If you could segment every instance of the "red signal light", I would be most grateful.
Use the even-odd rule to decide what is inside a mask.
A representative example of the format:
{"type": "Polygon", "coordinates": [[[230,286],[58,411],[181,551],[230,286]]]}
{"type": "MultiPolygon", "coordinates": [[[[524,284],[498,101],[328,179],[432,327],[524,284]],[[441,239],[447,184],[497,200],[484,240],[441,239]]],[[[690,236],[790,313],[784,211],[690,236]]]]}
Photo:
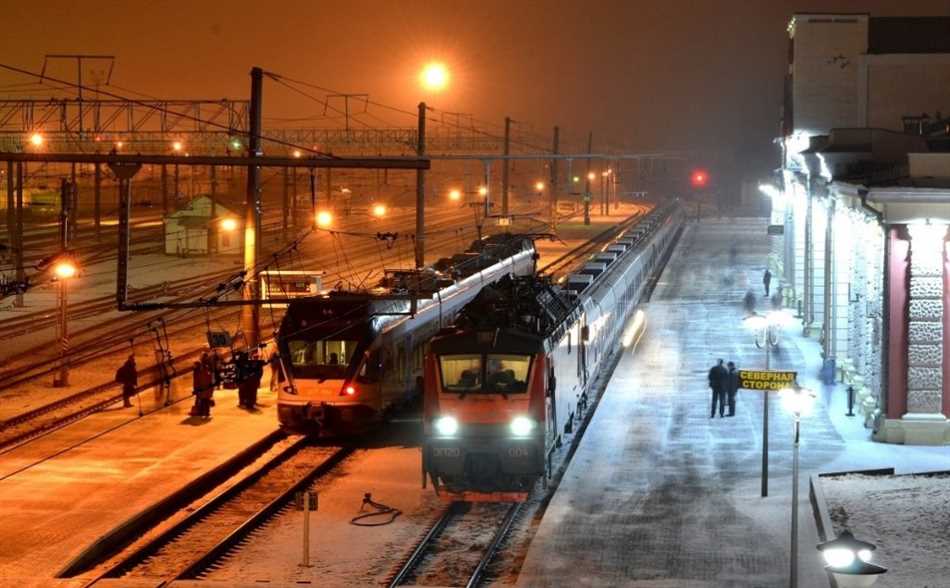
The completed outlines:
{"type": "Polygon", "coordinates": [[[356,391],[355,387],[351,385],[348,385],[344,387],[343,391],[343,395],[345,395],[350,396],[355,395],[356,391]]]}
{"type": "Polygon", "coordinates": [[[705,170],[697,169],[692,172],[691,177],[691,183],[693,187],[698,188],[702,188],[707,186],[709,179],[709,175],[705,170]]]}

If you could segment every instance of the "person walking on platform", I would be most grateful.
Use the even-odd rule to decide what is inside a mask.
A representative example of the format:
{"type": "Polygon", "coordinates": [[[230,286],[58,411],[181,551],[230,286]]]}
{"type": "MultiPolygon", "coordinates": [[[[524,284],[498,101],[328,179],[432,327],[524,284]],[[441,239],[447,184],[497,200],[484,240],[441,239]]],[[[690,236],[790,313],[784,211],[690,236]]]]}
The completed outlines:
{"type": "Polygon", "coordinates": [[[128,358],[117,371],[115,376],[115,380],[122,385],[123,407],[132,407],[131,398],[136,394],[137,380],[137,372],[134,354],[128,356],[128,358]]]}
{"type": "Polygon", "coordinates": [[[281,361],[279,352],[276,348],[271,355],[268,362],[270,369],[270,381],[269,385],[271,393],[272,392],[278,391],[281,378],[281,361]]]}
{"type": "Polygon", "coordinates": [[[725,390],[728,407],[728,412],[727,416],[731,417],[735,416],[736,402],[737,393],[739,385],[739,375],[734,362],[730,361],[727,364],[727,369],[725,390]]]}
{"type": "Polygon", "coordinates": [[[714,418],[717,410],[717,403],[720,418],[724,416],[725,390],[727,376],[728,374],[724,365],[724,359],[718,359],[717,364],[710,369],[708,374],[709,386],[712,392],[712,402],[710,418],[714,418]]]}
{"type": "Polygon", "coordinates": [[[210,409],[213,396],[214,382],[212,373],[210,367],[210,360],[207,354],[203,354],[201,361],[195,362],[193,369],[193,392],[195,395],[195,406],[192,412],[193,416],[210,417],[210,409]]]}
{"type": "Polygon", "coordinates": [[[772,275],[770,271],[766,269],[763,275],[762,281],[763,281],[765,296],[768,297],[770,296],[770,286],[772,275]]]}

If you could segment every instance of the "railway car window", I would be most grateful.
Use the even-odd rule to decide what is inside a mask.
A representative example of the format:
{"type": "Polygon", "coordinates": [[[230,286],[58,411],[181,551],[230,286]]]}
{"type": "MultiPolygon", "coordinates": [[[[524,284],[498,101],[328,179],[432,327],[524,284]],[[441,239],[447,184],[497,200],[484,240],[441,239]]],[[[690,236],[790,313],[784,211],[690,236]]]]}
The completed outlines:
{"type": "Polygon", "coordinates": [[[506,393],[519,392],[525,392],[527,388],[528,373],[531,361],[531,355],[497,354],[487,354],[485,385],[486,391],[506,393]]]}
{"type": "Polygon", "coordinates": [[[476,391],[481,388],[482,362],[481,355],[475,354],[458,355],[440,355],[439,359],[443,388],[450,391],[465,392],[476,391]]]}
{"type": "Polygon", "coordinates": [[[321,340],[317,341],[299,340],[289,340],[288,345],[291,363],[296,375],[304,377],[329,378],[342,378],[349,363],[357,358],[353,358],[357,345],[357,341],[339,340],[321,340]]]}

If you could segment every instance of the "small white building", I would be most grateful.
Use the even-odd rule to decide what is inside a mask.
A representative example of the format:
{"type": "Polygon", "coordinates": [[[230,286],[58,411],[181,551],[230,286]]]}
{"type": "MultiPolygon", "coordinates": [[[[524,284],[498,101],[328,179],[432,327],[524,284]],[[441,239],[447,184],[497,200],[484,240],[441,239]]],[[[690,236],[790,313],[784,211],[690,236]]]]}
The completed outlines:
{"type": "Polygon", "coordinates": [[[240,215],[213,202],[209,196],[197,196],[176,211],[165,216],[164,220],[165,234],[165,254],[170,255],[183,256],[217,254],[236,255],[241,253],[241,231],[243,223],[240,215]]]}

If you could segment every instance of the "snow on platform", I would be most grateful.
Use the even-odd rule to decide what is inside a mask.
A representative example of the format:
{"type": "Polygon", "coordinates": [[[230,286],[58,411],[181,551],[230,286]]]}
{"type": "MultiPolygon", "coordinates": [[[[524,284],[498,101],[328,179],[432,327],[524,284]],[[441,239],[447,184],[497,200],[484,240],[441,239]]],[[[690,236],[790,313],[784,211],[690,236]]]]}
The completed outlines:
{"type": "Polygon", "coordinates": [[[876,544],[873,562],[888,568],[888,572],[880,578],[876,586],[882,588],[935,588],[947,585],[950,574],[950,561],[946,558],[950,550],[950,539],[947,532],[950,527],[950,475],[919,476],[911,475],[889,476],[853,475],[822,477],[820,482],[836,535],[847,529],[860,539],[876,544]]]}
{"type": "MultiPolygon", "coordinates": [[[[765,221],[733,219],[726,222],[693,224],[686,231],[646,310],[648,328],[636,351],[621,358],[590,425],[532,541],[517,584],[524,586],[580,586],[691,587],[724,586],[786,587],[788,579],[791,448],[791,422],[775,401],[770,406],[770,497],[760,498],[762,393],[740,390],[736,417],[711,419],[706,372],[718,357],[735,361],[740,368],[762,368],[764,356],[741,326],[743,314],[741,301],[747,289],[761,295],[761,279],[768,253],[765,221]],[[729,249],[738,248],[734,262],[729,249]]],[[[815,378],[821,363],[816,342],[799,337],[800,325],[788,327],[772,360],[773,369],[799,369],[801,382],[818,390],[820,403],[802,425],[800,512],[800,585],[828,586],[815,546],[818,540],[807,496],[806,481],[811,473],[887,461],[905,467],[928,462],[933,470],[950,465],[950,453],[929,448],[887,446],[866,441],[868,433],[843,415],[841,387],[820,387],[815,378]]]]}
{"type": "MultiPolygon", "coordinates": [[[[259,394],[259,410],[252,412],[238,409],[235,391],[217,391],[210,421],[189,417],[190,398],[139,419],[137,408],[117,408],[99,413],[0,456],[0,578],[12,585],[47,586],[62,567],[100,536],[274,431],[277,427],[275,397],[264,388],[259,394]]],[[[142,394],[144,410],[156,408],[153,394],[142,394]]]]}

